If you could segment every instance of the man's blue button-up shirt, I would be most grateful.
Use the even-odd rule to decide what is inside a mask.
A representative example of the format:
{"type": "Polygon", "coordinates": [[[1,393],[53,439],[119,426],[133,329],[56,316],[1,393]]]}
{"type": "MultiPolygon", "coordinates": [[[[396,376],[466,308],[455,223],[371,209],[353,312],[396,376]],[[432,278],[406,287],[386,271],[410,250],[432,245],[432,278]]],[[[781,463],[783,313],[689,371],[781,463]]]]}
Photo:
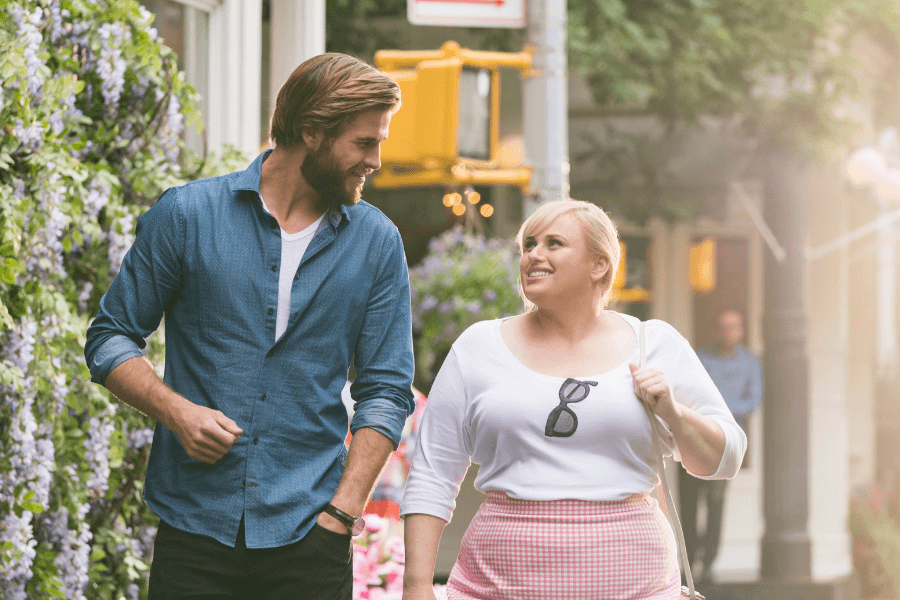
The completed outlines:
{"type": "Polygon", "coordinates": [[[737,422],[743,427],[748,416],[760,406],[763,393],[763,374],[760,360],[743,346],[737,346],[732,356],[722,356],[714,345],[697,351],[698,357],[722,395],[737,422]]]}
{"type": "Polygon", "coordinates": [[[275,340],[282,238],[277,221],[264,210],[259,193],[261,166],[268,152],[259,156],[247,170],[171,188],[138,220],[136,240],[100,305],[99,313],[88,331],[85,354],[94,382],[102,383],[121,362],[140,355],[146,339],[166,317],[165,383],[194,403],[222,411],[245,431],[226,455],[212,466],[189,458],[174,433],[157,423],[143,495],[153,511],[171,525],[185,531],[209,536],[234,547],[242,514],[248,548],[283,546],[303,538],[336,489],[345,464],[348,417],[340,396],[352,360],[357,374],[351,390],[356,407],[350,430],[371,427],[398,443],[404,422],[414,407],[412,392],[413,363],[408,272],[399,231],[380,211],[365,202],[326,213],[293,278],[288,329],[275,340]]]}

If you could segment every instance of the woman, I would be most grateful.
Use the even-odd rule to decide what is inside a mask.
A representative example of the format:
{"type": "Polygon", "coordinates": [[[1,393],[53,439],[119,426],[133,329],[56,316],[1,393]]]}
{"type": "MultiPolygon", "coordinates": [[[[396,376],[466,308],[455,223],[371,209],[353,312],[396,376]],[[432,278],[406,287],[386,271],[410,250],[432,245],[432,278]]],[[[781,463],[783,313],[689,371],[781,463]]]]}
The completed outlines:
{"type": "Polygon", "coordinates": [[[521,252],[520,271],[523,294],[534,310],[514,318],[476,323],[456,341],[434,382],[424,414],[400,513],[405,519],[406,565],[403,600],[432,600],[433,569],[442,530],[451,517],[458,488],[471,460],[481,465],[475,485],[488,496],[468,529],[447,586],[449,600],[677,599],[680,586],[674,535],[650,490],[658,483],[649,421],[636,393],[649,405],[665,427],[665,445],[692,475],[708,479],[731,478],[738,472],[747,441],[688,342],[670,325],[656,320],[646,322],[646,369],[639,369],[638,319],[605,309],[619,257],[618,233],[609,217],[593,204],[570,199],[543,204],[522,226],[517,237],[521,252]]]}

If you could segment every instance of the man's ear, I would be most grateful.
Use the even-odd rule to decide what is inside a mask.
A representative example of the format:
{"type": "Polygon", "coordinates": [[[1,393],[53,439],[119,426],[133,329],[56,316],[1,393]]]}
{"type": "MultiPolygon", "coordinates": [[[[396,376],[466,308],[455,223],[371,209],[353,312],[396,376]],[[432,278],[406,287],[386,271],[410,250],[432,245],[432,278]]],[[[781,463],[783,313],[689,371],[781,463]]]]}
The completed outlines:
{"type": "Polygon", "coordinates": [[[591,274],[593,281],[601,281],[610,269],[610,260],[605,256],[600,256],[595,260],[595,264],[591,274]]]}
{"type": "Polygon", "coordinates": [[[317,151],[324,138],[324,131],[320,128],[310,129],[304,129],[302,135],[303,141],[309,151],[317,151]]]}

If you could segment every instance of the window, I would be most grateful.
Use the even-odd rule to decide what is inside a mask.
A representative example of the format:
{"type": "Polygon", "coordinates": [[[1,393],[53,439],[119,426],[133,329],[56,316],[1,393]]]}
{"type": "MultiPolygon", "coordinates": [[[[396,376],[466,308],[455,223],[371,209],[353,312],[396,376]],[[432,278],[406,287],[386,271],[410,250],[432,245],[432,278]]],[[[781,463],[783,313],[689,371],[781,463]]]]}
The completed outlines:
{"type": "MultiPolygon", "coordinates": [[[[143,0],[144,6],[156,16],[154,24],[164,44],[173,50],[178,56],[178,66],[185,74],[187,82],[200,94],[199,106],[201,117],[205,123],[209,112],[208,101],[209,31],[210,11],[219,4],[219,0],[143,0]]],[[[186,127],[185,138],[188,148],[202,154],[204,150],[203,132],[198,132],[194,127],[186,127]]]]}

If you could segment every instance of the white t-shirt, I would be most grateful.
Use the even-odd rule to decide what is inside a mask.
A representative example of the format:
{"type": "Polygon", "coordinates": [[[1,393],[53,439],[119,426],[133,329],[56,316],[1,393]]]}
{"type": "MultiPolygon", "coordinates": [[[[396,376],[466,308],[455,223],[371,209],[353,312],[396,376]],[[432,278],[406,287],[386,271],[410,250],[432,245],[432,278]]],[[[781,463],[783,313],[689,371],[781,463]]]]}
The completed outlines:
{"type": "MultiPolygon", "coordinates": [[[[298,267],[308,246],[324,216],[322,215],[304,230],[294,233],[288,233],[281,229],[282,247],[279,278],[279,289],[276,319],[275,340],[279,339],[286,329],[290,314],[291,293],[292,283],[298,267]]],[[[263,206],[267,213],[271,213],[263,200],[263,206]]]]}
{"type": "MultiPolygon", "coordinates": [[[[582,386],[589,391],[583,400],[566,404],[577,416],[577,428],[570,437],[550,437],[544,434],[550,412],[561,405],[560,390],[567,378],[540,374],[524,366],[507,347],[500,333],[501,320],[479,322],[466,330],[457,340],[435,379],[421,423],[400,514],[425,513],[450,521],[455,504],[455,498],[470,461],[481,465],[474,485],[481,491],[501,491],[515,499],[534,500],[576,499],[606,501],[624,499],[633,494],[651,491],[658,483],[650,422],[636,395],[628,363],[639,363],[639,349],[626,361],[606,373],[573,379],[598,384],[582,386]]],[[[737,475],[746,447],[746,438],[688,342],[672,326],[655,319],[645,323],[647,366],[663,370],[677,401],[721,424],[727,444],[717,472],[703,479],[726,479],[737,475]]],[[[635,330],[636,337],[640,321],[628,315],[621,315],[635,330]]],[[[671,436],[663,444],[681,460],[671,436]]],[[[662,435],[671,435],[667,429],[659,428],[662,435]]]]}

